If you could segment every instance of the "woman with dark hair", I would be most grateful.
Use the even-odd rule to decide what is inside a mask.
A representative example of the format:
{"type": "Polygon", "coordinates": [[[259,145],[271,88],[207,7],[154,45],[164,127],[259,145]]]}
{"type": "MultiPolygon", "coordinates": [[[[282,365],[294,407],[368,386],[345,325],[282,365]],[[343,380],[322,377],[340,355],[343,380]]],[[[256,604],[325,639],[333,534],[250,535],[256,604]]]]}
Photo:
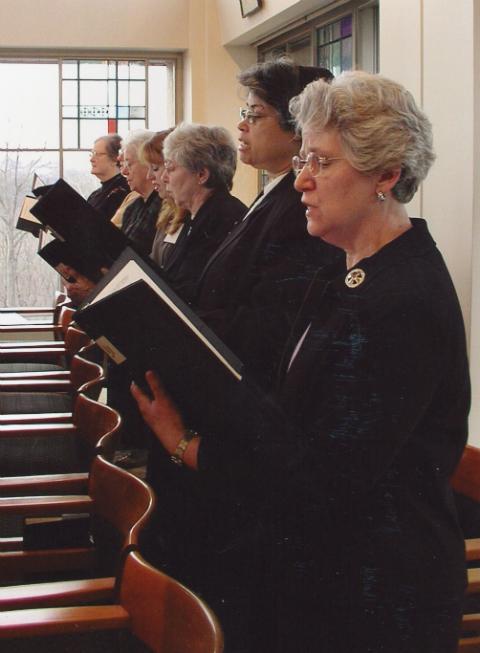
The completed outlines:
{"type": "MultiPolygon", "coordinates": [[[[254,653],[456,653],[466,581],[464,543],[448,482],[461,456],[466,440],[470,392],[464,328],[460,307],[449,273],[423,219],[409,218],[406,207],[434,161],[431,124],[407,90],[390,79],[357,71],[344,74],[330,84],[320,80],[308,85],[290,107],[302,132],[302,150],[293,160],[309,233],[344,250],[343,260],[320,270],[301,309],[308,314],[302,332],[289,346],[275,399],[244,385],[209,433],[194,433],[195,424],[185,424],[153,373],[146,373],[153,399],[134,387],[139,407],[166,451],[204,478],[254,494],[257,503],[251,502],[251,524],[223,546],[237,552],[248,599],[244,604],[252,637],[243,650],[254,653]]],[[[222,596],[208,595],[207,599],[222,611],[222,596]]]]}
{"type": "Polygon", "coordinates": [[[111,219],[129,192],[129,187],[125,179],[120,172],[118,159],[122,141],[118,134],[108,134],[95,140],[93,148],[90,153],[91,173],[101,181],[101,187],[90,194],[87,201],[107,219],[111,219]]]}
{"type": "Polygon", "coordinates": [[[239,75],[239,80],[246,92],[246,106],[241,111],[241,119],[238,125],[238,154],[242,162],[266,173],[267,182],[260,196],[254,201],[243,220],[239,222],[206,264],[199,281],[193,305],[206,321],[256,374],[270,387],[281,347],[291,328],[291,315],[295,313],[299,296],[298,285],[302,286],[310,268],[330,262],[337,254],[336,250],[323,242],[310,239],[305,228],[304,212],[299,195],[293,185],[292,157],[298,153],[300,143],[287,107],[290,99],[302,91],[305,85],[316,78],[332,79],[332,74],[324,68],[298,66],[286,58],[255,65],[239,75]]]}

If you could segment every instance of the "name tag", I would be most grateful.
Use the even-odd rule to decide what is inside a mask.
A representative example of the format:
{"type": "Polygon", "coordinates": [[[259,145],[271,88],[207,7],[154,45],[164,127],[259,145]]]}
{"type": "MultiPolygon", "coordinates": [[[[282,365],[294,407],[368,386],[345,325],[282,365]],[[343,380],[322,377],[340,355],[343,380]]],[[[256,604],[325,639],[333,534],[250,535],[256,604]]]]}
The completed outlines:
{"type": "Polygon", "coordinates": [[[184,225],[182,224],[178,230],[175,233],[166,235],[163,242],[168,243],[175,244],[179,236],[183,229],[184,225]]]}

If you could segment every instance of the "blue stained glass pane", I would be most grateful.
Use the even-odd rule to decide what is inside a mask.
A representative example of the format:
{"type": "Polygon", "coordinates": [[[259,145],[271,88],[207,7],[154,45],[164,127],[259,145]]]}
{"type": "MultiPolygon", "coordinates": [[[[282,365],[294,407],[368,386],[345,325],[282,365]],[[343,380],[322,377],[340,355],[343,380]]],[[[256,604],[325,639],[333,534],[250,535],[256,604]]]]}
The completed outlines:
{"type": "Polygon", "coordinates": [[[341,71],[347,70],[351,70],[352,66],[352,37],[345,39],[341,42],[342,46],[341,59],[341,71]]]}
{"type": "Polygon", "coordinates": [[[352,35],[352,16],[350,15],[341,19],[341,37],[343,38],[348,37],[352,35]]]}

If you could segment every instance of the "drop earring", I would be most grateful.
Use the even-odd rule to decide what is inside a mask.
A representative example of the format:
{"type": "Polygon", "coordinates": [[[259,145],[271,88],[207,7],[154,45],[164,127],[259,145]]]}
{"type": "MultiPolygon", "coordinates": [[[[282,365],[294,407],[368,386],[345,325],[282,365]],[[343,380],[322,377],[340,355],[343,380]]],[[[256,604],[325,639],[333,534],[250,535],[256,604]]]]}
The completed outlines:
{"type": "Polygon", "coordinates": [[[386,195],[381,191],[377,191],[376,195],[378,200],[378,201],[383,202],[386,200],[386,195]]]}

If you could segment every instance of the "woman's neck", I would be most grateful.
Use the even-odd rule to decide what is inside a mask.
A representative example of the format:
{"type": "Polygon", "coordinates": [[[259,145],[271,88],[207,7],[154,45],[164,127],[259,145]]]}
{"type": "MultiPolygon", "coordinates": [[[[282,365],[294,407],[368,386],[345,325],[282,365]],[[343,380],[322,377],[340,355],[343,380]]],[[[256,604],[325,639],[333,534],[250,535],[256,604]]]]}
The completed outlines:
{"type": "Polygon", "coordinates": [[[276,171],[266,171],[268,179],[269,183],[280,176],[287,174],[291,169],[291,163],[290,163],[285,167],[276,171]]]}
{"type": "Polygon", "coordinates": [[[200,186],[198,190],[195,194],[191,199],[188,206],[186,207],[190,213],[192,218],[193,218],[201,207],[213,193],[215,189],[209,188],[204,187],[206,186],[200,186]]]}
{"type": "Polygon", "coordinates": [[[379,212],[374,218],[363,221],[359,230],[351,239],[349,246],[345,247],[347,269],[350,269],[363,259],[371,256],[384,247],[385,245],[394,240],[411,228],[412,225],[409,218],[404,205],[396,202],[392,202],[386,211],[379,212]]]}

